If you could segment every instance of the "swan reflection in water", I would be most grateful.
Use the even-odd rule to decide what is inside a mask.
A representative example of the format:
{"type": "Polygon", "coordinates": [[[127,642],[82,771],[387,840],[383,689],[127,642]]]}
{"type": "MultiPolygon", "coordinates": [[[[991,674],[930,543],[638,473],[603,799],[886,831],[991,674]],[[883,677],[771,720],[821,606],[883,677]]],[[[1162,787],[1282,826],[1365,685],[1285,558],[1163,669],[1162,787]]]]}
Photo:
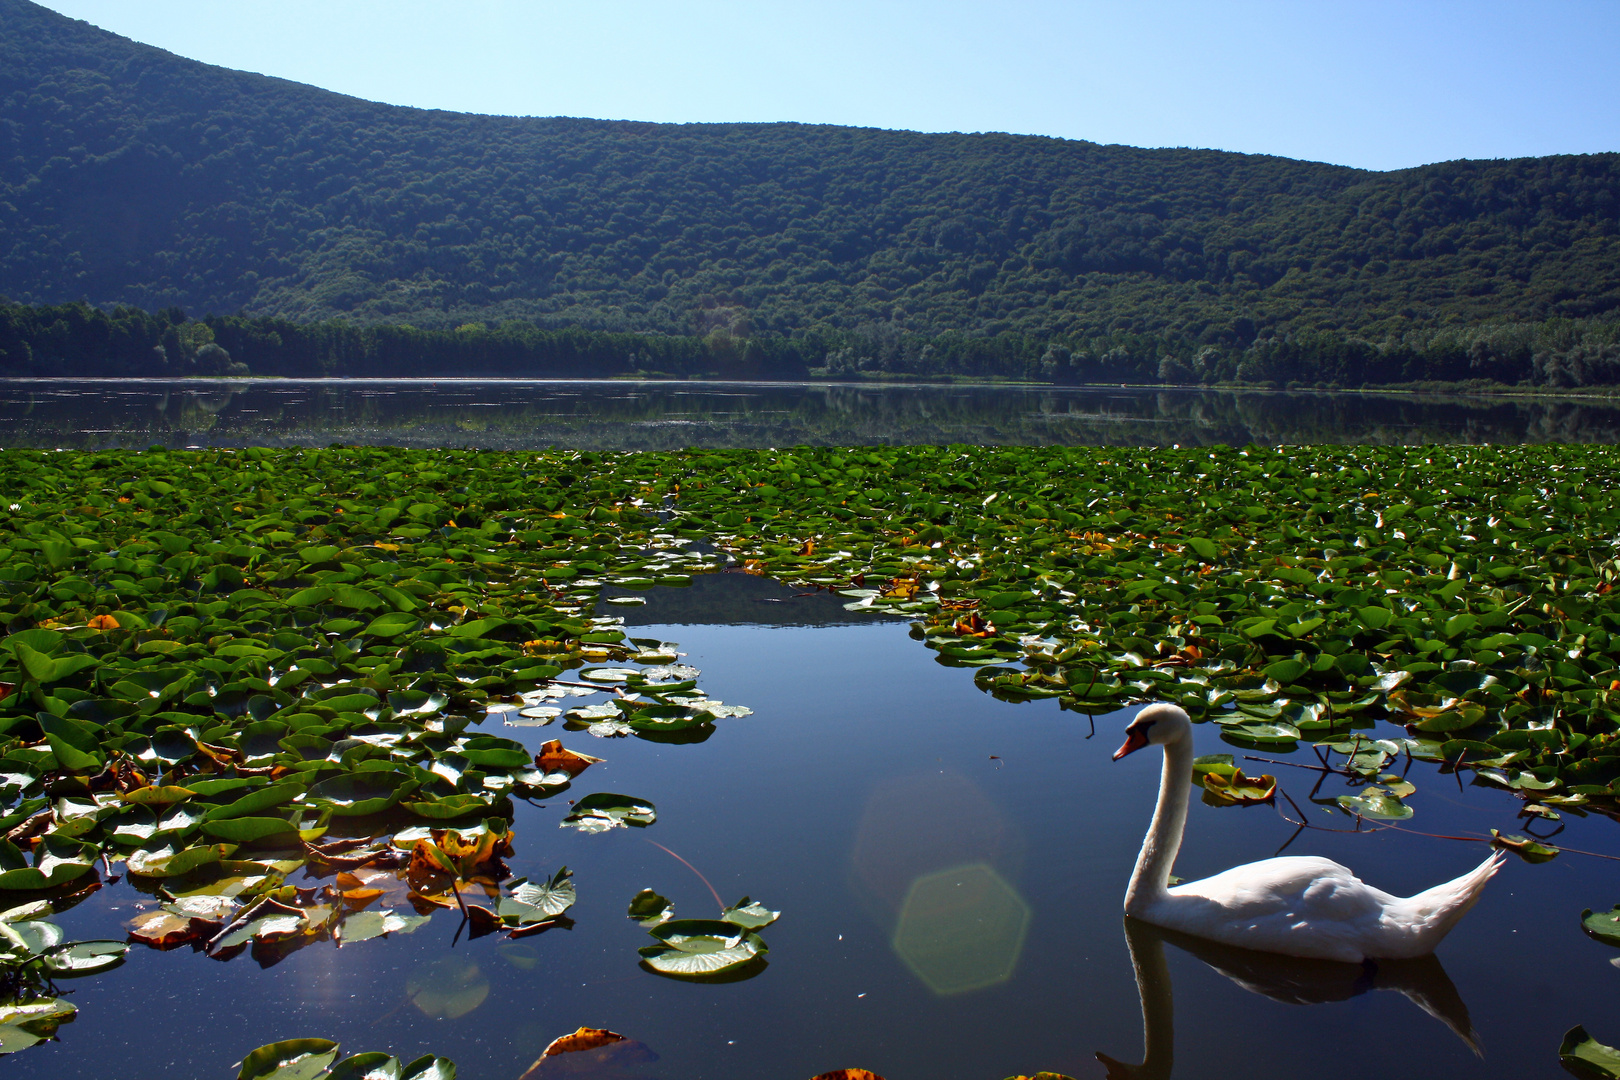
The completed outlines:
{"type": "Polygon", "coordinates": [[[1106,1066],[1108,1080],[1170,1080],[1173,1064],[1173,991],[1163,943],[1170,943],[1187,952],[1243,988],[1284,1003],[1305,1005],[1347,1000],[1370,990],[1394,990],[1445,1025],[1477,1055],[1483,1056],[1465,1004],[1437,957],[1431,954],[1417,959],[1368,961],[1361,964],[1297,958],[1239,948],[1161,928],[1125,916],[1124,927],[1141,1000],[1144,1030],[1144,1062],[1134,1066],[1097,1052],[1096,1057],[1106,1066]]]}

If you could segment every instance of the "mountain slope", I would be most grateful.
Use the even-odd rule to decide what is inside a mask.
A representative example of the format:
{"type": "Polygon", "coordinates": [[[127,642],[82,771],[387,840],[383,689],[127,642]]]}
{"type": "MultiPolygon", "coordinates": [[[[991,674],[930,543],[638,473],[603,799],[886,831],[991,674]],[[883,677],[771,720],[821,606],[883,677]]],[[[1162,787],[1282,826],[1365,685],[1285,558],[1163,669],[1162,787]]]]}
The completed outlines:
{"type": "Polygon", "coordinates": [[[1458,322],[1602,315],[1620,307],[1620,154],[1444,164],[1385,174],[1269,157],[1186,150],[1146,150],[1023,136],[941,135],[802,125],[663,125],[556,118],[490,117],[387,107],[280,80],[203,65],[114,36],[22,0],[0,0],[0,293],[27,304],[70,300],[276,315],[303,321],[337,316],[441,328],[476,319],[672,333],[789,333],[809,327],[889,327],[906,332],[1151,333],[1239,347],[1276,332],[1321,327],[1380,339],[1458,322]]]}

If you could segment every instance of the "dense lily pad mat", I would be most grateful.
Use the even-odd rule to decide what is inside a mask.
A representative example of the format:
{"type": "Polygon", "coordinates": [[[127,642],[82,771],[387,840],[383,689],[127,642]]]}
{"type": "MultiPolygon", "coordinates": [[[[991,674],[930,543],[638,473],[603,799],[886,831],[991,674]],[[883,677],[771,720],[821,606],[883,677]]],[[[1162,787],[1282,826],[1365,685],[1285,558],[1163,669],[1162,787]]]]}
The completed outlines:
{"type": "Polygon", "coordinates": [[[702,529],[752,570],[844,592],[857,603],[910,615],[943,662],[978,666],[981,686],[1007,698],[1057,697],[1068,707],[1101,713],[1132,701],[1167,699],[1224,725],[1229,742],[1290,749],[1300,737],[1342,739],[1351,728],[1381,718],[1407,725],[1409,738],[1389,741],[1389,751],[1460,763],[1527,798],[1612,806],[1620,771],[1615,701],[1620,615],[1613,598],[1620,505],[1612,483],[1618,458],[1608,447],[1065,449],[933,447],[709,453],[690,458],[679,501],[682,524],[702,529]]]}
{"type": "MultiPolygon", "coordinates": [[[[692,550],[642,507],[662,490],[653,461],[602,463],[589,455],[520,456],[372,451],[285,453],[251,450],[237,454],[0,454],[0,611],[7,633],[0,641],[0,893],[70,906],[109,874],[124,873],[163,902],[129,924],[131,940],[162,949],[190,943],[221,960],[247,952],[264,965],[317,940],[345,947],[389,933],[410,933],[437,910],[454,910],[479,933],[533,934],[563,923],[576,894],[566,867],[539,881],[510,880],[512,799],[560,795],[598,759],[549,740],[537,754],[501,729],[552,724],[588,735],[693,743],[747,709],[707,698],[671,642],[626,637],[617,620],[591,616],[602,584],[680,583],[721,560],[692,550]]],[[[579,799],[612,824],[652,824],[652,804],[636,795],[579,799]]]]}
{"type": "Polygon", "coordinates": [[[0,462],[12,509],[0,517],[0,609],[11,633],[1,645],[8,829],[52,806],[50,875],[2,845],[0,886],[61,886],[113,838],[135,872],[157,877],[240,860],[239,847],[287,846],[345,817],[388,812],[442,821],[499,815],[502,798],[550,789],[516,743],[466,726],[496,701],[545,723],[567,706],[517,696],[583,663],[580,683],[618,686],[613,702],[567,709],[566,723],[598,734],[698,740],[734,708],[704,699],[681,667],[627,668],[674,655],[587,616],[600,585],[680,584],[721,560],[684,549],[692,538],[712,540],[749,570],[844,592],[857,605],[910,615],[943,662],[978,666],[982,686],[1005,698],[1056,697],[1070,708],[1101,712],[1134,700],[1173,699],[1241,745],[1286,748],[1300,737],[1337,739],[1378,717],[1410,726],[1393,750],[1461,763],[1528,798],[1611,803],[1620,775],[1613,706],[1617,503],[1609,448],[1549,446],[1501,448],[1066,449],[930,447],[622,454],[526,454],[358,449],[85,455],[7,451],[0,462]],[[174,845],[176,829],[211,843],[174,845]],[[672,499],[668,526],[650,512],[672,499]],[[203,791],[174,782],[202,774],[203,791]]]}

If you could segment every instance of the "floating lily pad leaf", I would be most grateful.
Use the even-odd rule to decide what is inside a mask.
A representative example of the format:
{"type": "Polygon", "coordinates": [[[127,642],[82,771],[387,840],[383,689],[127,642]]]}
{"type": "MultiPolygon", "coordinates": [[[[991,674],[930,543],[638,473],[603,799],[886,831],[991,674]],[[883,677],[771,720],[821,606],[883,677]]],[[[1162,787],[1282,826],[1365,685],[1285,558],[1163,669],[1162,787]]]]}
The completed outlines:
{"type": "Polygon", "coordinates": [[[695,680],[701,675],[700,670],[689,665],[679,664],[667,664],[644,668],[637,673],[640,679],[650,684],[680,682],[695,680]]]}
{"type": "Polygon", "coordinates": [[[1474,726],[1484,719],[1487,711],[1483,706],[1468,702],[1462,702],[1455,707],[1425,715],[1429,710],[1413,714],[1422,716],[1411,725],[1418,731],[1440,733],[1463,730],[1474,726]]]}
{"type": "Polygon", "coordinates": [[[520,710],[515,714],[506,714],[504,721],[507,726],[526,727],[536,727],[548,725],[564,711],[557,707],[531,706],[520,710]]]}
{"type": "Polygon", "coordinates": [[[290,837],[295,843],[299,829],[294,824],[282,818],[260,817],[239,817],[222,820],[202,822],[202,831],[211,837],[237,844],[249,843],[277,837],[290,837]]]}
{"type": "Polygon", "coordinates": [[[639,949],[644,967],[658,974],[675,978],[704,979],[731,974],[753,975],[768,949],[756,933],[730,923],[714,920],[671,920],[649,931],[660,943],[639,949]]]}
{"type": "Polygon", "coordinates": [[[0,1054],[31,1045],[24,1040],[18,1040],[25,1045],[13,1045],[8,1033],[14,1031],[43,1038],[49,1038],[61,1024],[73,1020],[77,1012],[76,1006],[62,998],[44,996],[0,1005],[0,1054]]]}
{"type": "Polygon", "coordinates": [[[1415,793],[1416,789],[1415,785],[1402,777],[1395,774],[1384,774],[1377,777],[1379,783],[1394,795],[1403,799],[1415,793]]]}
{"type": "Polygon", "coordinates": [[[1273,802],[1276,794],[1277,778],[1271,775],[1249,776],[1235,768],[1230,774],[1210,770],[1203,775],[1204,802],[1217,806],[1248,805],[1273,802]]]}
{"type": "Polygon", "coordinates": [[[1355,796],[1345,795],[1336,797],[1337,803],[1350,812],[1359,816],[1381,820],[1403,820],[1411,817],[1414,811],[1389,790],[1371,785],[1355,796]]]}
{"type": "Polygon", "coordinates": [[[205,813],[205,820],[213,821],[255,815],[260,811],[285,804],[296,799],[305,792],[305,784],[296,780],[290,780],[257,789],[228,803],[214,806],[205,813]]]}
{"type": "Polygon", "coordinates": [[[57,946],[41,955],[41,961],[45,969],[55,979],[85,976],[108,970],[122,963],[129,948],[125,942],[103,940],[71,941],[57,946]]]}
{"type": "Polygon", "coordinates": [[[300,937],[313,930],[309,917],[313,910],[291,909],[279,904],[272,904],[253,909],[266,913],[245,922],[212,943],[211,950],[224,950],[253,941],[269,943],[300,937]]]}
{"type": "Polygon", "coordinates": [[[172,841],[155,846],[143,847],[128,855],[126,864],[130,873],[143,876],[170,877],[185,874],[202,866],[215,863],[235,852],[236,846],[231,844],[202,845],[191,847],[178,846],[172,841]]]}
{"type": "Polygon", "coordinates": [[[378,813],[398,803],[402,798],[411,794],[420,786],[420,781],[403,779],[395,773],[376,771],[343,774],[320,782],[308,790],[308,799],[318,806],[336,816],[363,816],[378,813]]]}
{"type": "Polygon", "coordinates": [[[381,1052],[369,1052],[349,1057],[332,1065],[330,1071],[320,1080],[400,1080],[401,1063],[391,1055],[381,1052]]]}
{"type": "Polygon", "coordinates": [[[753,715],[754,710],[744,706],[727,705],[722,702],[705,700],[696,704],[694,707],[704,713],[715,718],[739,718],[753,715]]]}
{"type": "Polygon", "coordinates": [[[1527,862],[1538,863],[1550,861],[1560,853],[1560,849],[1517,834],[1502,834],[1497,830],[1491,829],[1492,846],[1514,852],[1527,862]]]}
{"type": "Polygon", "coordinates": [[[1579,1077],[1601,1080],[1613,1080],[1620,1077],[1620,1050],[1596,1041],[1585,1030],[1583,1026],[1577,1025],[1566,1033],[1559,1048],[1559,1057],[1566,1070],[1579,1077]]]}
{"type": "Polygon", "coordinates": [[[456,1080],[456,1068],[453,1062],[447,1059],[429,1054],[401,1066],[400,1080],[456,1080]]]}
{"type": "Polygon", "coordinates": [[[1211,774],[1230,776],[1237,771],[1232,754],[1217,754],[1200,756],[1195,759],[1193,767],[1193,777],[1195,782],[1201,783],[1204,776],[1211,774]]]}
{"type": "Polygon", "coordinates": [[[590,833],[601,833],[617,827],[631,826],[644,827],[656,821],[656,808],[648,801],[614,793],[597,793],[585,797],[575,803],[570,813],[560,824],[590,833]]]}
{"type": "Polygon", "coordinates": [[[563,914],[578,900],[571,873],[567,867],[562,867],[549,880],[525,882],[515,887],[509,896],[503,897],[498,906],[498,913],[503,922],[513,926],[522,926],[549,920],[563,914]]]}
{"type": "Polygon", "coordinates": [[[365,626],[361,633],[366,636],[384,639],[394,639],[416,631],[423,626],[423,622],[412,615],[401,612],[392,612],[378,616],[365,626]]]}
{"type": "Polygon", "coordinates": [[[391,933],[409,934],[430,920],[431,916],[397,914],[391,910],[357,912],[346,915],[333,935],[340,946],[353,944],[391,933]]]}
{"type": "Polygon", "coordinates": [[[472,794],[458,794],[434,800],[411,801],[404,803],[404,808],[420,817],[436,820],[453,820],[477,813],[487,813],[491,808],[491,798],[472,794]]]}
{"type": "Polygon", "coordinates": [[[291,1039],[262,1046],[246,1056],[240,1064],[238,1080],[317,1080],[337,1058],[338,1043],[323,1039],[291,1039]]]}
{"type": "Polygon", "coordinates": [[[618,718],[621,714],[619,707],[616,703],[609,702],[590,705],[569,710],[568,714],[570,718],[588,722],[618,718]]]}
{"type": "Polygon", "coordinates": [[[628,907],[627,916],[637,921],[644,927],[653,927],[670,920],[673,916],[673,905],[671,901],[650,889],[643,889],[633,897],[628,907]]]}
{"type": "Polygon", "coordinates": [[[37,954],[46,952],[63,941],[64,933],[58,925],[43,920],[33,920],[14,923],[11,928],[22,941],[30,952],[37,954]]]}
{"type": "MultiPolygon", "coordinates": [[[[53,913],[53,908],[49,900],[38,900],[13,907],[0,912],[0,923],[17,923],[33,919],[43,918],[53,913]]],[[[0,1022],[6,1022],[1,1018],[0,1022]]]]}
{"type": "Polygon", "coordinates": [[[476,1010],[488,998],[491,987],[476,963],[456,956],[446,956],[419,967],[406,982],[406,996],[417,1009],[428,1017],[455,1020],[476,1010]]]}
{"type": "Polygon", "coordinates": [[[1588,935],[1609,945],[1620,947],[1620,905],[1616,905],[1610,912],[1595,913],[1590,909],[1582,910],[1582,927],[1588,935]]]}
{"type": "MultiPolygon", "coordinates": [[[[0,875],[0,890],[39,890],[55,887],[77,879],[90,872],[98,853],[94,845],[48,834],[35,846],[35,866],[10,868],[0,875]]],[[[15,853],[15,847],[5,844],[15,853]]],[[[0,848],[0,857],[6,853],[0,848]]]]}
{"type": "Polygon", "coordinates": [[[171,912],[165,908],[156,911],[144,912],[128,923],[130,939],[154,948],[167,949],[196,940],[201,936],[198,920],[188,915],[171,912]]]}
{"type": "Polygon", "coordinates": [[[586,668],[580,672],[580,677],[590,681],[608,683],[623,682],[640,674],[638,669],[615,667],[586,668]]]}
{"type": "Polygon", "coordinates": [[[196,792],[191,789],[174,785],[156,787],[148,786],[139,788],[121,794],[120,798],[127,803],[150,806],[164,806],[183,801],[194,796],[196,792]]]}
{"type": "Polygon", "coordinates": [[[724,910],[721,915],[721,921],[752,930],[761,929],[774,923],[780,916],[781,912],[770,910],[760,903],[753,901],[746,895],[731,907],[724,910]]]}
{"type": "Polygon", "coordinates": [[[1250,721],[1242,723],[1222,726],[1221,735],[1223,740],[1242,746],[1259,748],[1292,749],[1300,735],[1299,729],[1290,724],[1276,722],[1250,721]]]}
{"type": "Polygon", "coordinates": [[[434,714],[442,710],[449,700],[447,695],[440,693],[429,693],[417,690],[402,690],[388,693],[387,700],[389,705],[397,715],[408,716],[422,716],[434,714]]]}
{"type": "Polygon", "coordinates": [[[46,1037],[35,1034],[24,1028],[10,1024],[0,1024],[0,1055],[15,1053],[43,1042],[46,1037]]]}

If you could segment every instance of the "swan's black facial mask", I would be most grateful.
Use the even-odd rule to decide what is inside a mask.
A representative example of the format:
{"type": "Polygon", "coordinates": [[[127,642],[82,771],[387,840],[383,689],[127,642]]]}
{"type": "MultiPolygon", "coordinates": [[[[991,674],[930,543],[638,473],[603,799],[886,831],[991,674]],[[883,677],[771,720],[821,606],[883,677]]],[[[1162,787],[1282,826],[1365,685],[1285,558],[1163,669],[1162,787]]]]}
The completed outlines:
{"type": "Polygon", "coordinates": [[[1113,760],[1118,760],[1148,745],[1149,741],[1148,733],[1153,725],[1151,721],[1139,726],[1134,724],[1127,728],[1125,742],[1113,755],[1113,760]]]}

